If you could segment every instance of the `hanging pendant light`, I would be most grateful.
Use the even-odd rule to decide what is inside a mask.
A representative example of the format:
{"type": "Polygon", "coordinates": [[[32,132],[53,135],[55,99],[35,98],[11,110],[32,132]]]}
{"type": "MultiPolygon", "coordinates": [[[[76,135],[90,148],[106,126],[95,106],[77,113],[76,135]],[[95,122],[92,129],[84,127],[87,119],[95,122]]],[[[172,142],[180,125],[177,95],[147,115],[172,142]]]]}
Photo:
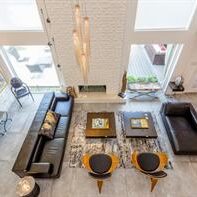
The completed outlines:
{"type": "Polygon", "coordinates": [[[88,81],[89,62],[90,54],[90,24],[89,17],[83,17],[83,22],[82,24],[81,10],[79,4],[76,4],[74,7],[74,13],[75,27],[73,31],[73,41],[76,59],[78,66],[79,64],[82,72],[84,83],[87,83],[88,81]]]}
{"type": "Polygon", "coordinates": [[[87,45],[84,41],[83,46],[83,52],[86,58],[86,63],[87,61],[86,65],[87,63],[87,71],[89,71],[89,58],[87,45]]]}
{"type": "Polygon", "coordinates": [[[75,5],[75,17],[76,29],[79,39],[81,47],[82,47],[82,27],[81,16],[80,7],[77,3],[77,5],[75,5]]]}
{"type": "Polygon", "coordinates": [[[86,56],[84,53],[81,55],[82,61],[82,66],[83,74],[83,78],[85,85],[88,81],[88,73],[87,60],[86,56]]]}
{"type": "Polygon", "coordinates": [[[81,65],[81,52],[82,54],[81,48],[80,41],[76,30],[73,30],[73,41],[75,52],[76,60],[78,65],[81,65]]]}
{"type": "Polygon", "coordinates": [[[90,26],[89,17],[84,17],[84,42],[86,43],[87,51],[87,55],[89,58],[90,54],[90,26]]]}

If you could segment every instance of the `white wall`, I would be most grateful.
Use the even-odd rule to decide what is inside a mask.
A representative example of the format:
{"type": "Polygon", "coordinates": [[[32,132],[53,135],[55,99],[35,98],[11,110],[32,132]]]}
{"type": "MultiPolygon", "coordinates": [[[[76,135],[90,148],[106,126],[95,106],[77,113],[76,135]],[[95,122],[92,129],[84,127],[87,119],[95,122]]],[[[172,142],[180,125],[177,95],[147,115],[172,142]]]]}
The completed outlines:
{"type": "MultiPolygon", "coordinates": [[[[87,2],[87,11],[91,24],[91,58],[90,62],[89,85],[107,85],[107,93],[117,94],[120,89],[121,76],[124,70],[122,63],[122,53],[125,28],[127,0],[118,0],[114,1],[102,0],[92,0],[87,2]]],[[[76,63],[72,40],[72,32],[73,28],[72,13],[70,3],[68,0],[54,0],[46,1],[46,7],[42,2],[38,0],[39,8],[43,8],[45,13],[45,18],[48,12],[51,23],[47,25],[47,30],[49,34],[49,37],[54,37],[57,55],[57,61],[62,67],[63,76],[65,81],[65,84],[75,86],[76,90],[78,85],[83,85],[83,81],[79,66],[76,63]]]]}

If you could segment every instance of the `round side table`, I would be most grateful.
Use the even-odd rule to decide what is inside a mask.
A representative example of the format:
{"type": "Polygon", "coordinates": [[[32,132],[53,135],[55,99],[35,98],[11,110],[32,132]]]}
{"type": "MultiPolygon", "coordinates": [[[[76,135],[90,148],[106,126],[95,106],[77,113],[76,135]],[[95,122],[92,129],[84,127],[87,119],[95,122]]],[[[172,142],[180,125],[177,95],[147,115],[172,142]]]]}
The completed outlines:
{"type": "Polygon", "coordinates": [[[26,176],[22,178],[18,183],[16,189],[16,194],[20,197],[38,197],[38,196],[40,192],[40,188],[38,184],[36,183],[34,178],[30,176],[26,176]]]}

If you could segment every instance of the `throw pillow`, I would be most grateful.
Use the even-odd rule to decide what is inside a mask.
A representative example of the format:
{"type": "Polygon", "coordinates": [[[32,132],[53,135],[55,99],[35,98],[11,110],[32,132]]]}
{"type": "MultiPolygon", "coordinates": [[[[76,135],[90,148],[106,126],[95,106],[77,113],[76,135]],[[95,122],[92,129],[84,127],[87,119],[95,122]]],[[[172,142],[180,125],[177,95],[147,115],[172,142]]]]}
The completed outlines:
{"type": "Polygon", "coordinates": [[[55,132],[56,127],[59,119],[60,117],[60,115],[52,111],[48,111],[46,115],[45,119],[42,125],[41,129],[39,133],[40,135],[45,136],[50,139],[53,139],[55,132]]]}
{"type": "Polygon", "coordinates": [[[56,113],[52,111],[48,111],[46,115],[45,122],[47,122],[53,125],[57,125],[56,124],[59,118],[59,114],[56,113]]]}

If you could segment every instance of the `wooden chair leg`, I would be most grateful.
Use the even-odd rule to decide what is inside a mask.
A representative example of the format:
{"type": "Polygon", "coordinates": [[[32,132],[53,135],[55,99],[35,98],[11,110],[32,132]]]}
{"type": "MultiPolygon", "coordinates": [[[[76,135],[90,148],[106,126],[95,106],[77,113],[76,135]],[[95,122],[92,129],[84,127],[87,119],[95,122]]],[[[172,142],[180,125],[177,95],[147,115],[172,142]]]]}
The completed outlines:
{"type": "Polygon", "coordinates": [[[151,179],[151,192],[152,192],[154,188],[158,181],[158,179],[152,178],[151,179]]]}
{"type": "Polygon", "coordinates": [[[103,182],[102,180],[97,180],[97,184],[99,191],[99,193],[101,193],[103,182]]]}

